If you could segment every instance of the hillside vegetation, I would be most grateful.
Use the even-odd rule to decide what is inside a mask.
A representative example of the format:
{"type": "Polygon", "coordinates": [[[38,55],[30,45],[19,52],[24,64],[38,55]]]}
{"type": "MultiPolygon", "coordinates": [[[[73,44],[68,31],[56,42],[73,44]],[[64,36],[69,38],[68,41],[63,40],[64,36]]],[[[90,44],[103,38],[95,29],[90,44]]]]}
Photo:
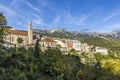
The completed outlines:
{"type": "Polygon", "coordinates": [[[99,46],[100,47],[104,47],[109,49],[113,51],[113,50],[116,51],[120,51],[120,39],[104,38],[96,37],[92,37],[94,38],[80,38],[79,40],[83,43],[88,43],[90,45],[99,46]]]}
{"type": "Polygon", "coordinates": [[[120,62],[120,56],[118,53],[116,58],[114,55],[103,56],[99,54],[93,55],[95,57],[90,57],[90,55],[85,53],[83,53],[79,56],[72,54],[74,55],[63,55],[61,51],[60,53],[60,50],[56,48],[49,48],[44,52],[43,52],[38,48],[41,46],[36,45],[34,49],[31,47],[30,47],[27,49],[23,47],[17,47],[19,48],[13,47],[15,48],[10,48],[9,50],[1,46],[0,47],[0,80],[119,80],[120,78],[120,67],[119,69],[120,64],[115,64],[115,62],[118,63],[120,62]],[[80,62],[83,58],[87,61],[84,63],[80,62]],[[113,65],[114,64],[116,65],[113,65]]]}

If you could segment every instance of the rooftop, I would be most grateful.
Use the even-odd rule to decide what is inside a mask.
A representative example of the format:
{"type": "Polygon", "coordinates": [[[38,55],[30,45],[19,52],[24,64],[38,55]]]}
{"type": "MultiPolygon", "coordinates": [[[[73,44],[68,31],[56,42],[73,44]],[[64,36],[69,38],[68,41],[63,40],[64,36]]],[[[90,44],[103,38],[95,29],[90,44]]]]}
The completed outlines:
{"type": "Polygon", "coordinates": [[[17,30],[8,30],[7,32],[8,34],[19,35],[24,36],[28,36],[28,32],[27,31],[17,30]]]}
{"type": "Polygon", "coordinates": [[[45,38],[40,41],[42,42],[56,42],[51,38],[45,38]]]}

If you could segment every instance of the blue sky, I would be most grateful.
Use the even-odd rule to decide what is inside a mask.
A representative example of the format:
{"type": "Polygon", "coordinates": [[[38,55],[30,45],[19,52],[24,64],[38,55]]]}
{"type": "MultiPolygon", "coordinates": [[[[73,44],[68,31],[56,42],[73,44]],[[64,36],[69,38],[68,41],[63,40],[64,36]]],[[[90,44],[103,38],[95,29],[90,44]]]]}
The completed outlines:
{"type": "Polygon", "coordinates": [[[8,23],[8,25],[14,27],[12,28],[27,30],[27,28],[29,20],[31,20],[33,23],[33,28],[38,29],[52,29],[58,27],[62,28],[69,31],[83,31],[106,32],[110,32],[114,30],[120,29],[120,0],[0,0],[0,12],[2,13],[6,16],[8,23]]]}

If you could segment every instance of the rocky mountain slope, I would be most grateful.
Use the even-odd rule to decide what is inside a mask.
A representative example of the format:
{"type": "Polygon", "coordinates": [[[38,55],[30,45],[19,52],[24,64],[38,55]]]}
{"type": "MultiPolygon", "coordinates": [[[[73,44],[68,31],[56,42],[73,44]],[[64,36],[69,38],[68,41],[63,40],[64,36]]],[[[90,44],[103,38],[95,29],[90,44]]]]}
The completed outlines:
{"type": "Polygon", "coordinates": [[[102,33],[98,32],[83,32],[73,31],[69,32],[71,31],[65,31],[64,29],[58,28],[56,28],[52,30],[46,30],[34,29],[34,32],[37,33],[38,33],[44,36],[58,37],[64,37],[71,38],[72,36],[77,37],[86,38],[95,37],[99,37],[112,38],[120,38],[120,32],[119,31],[107,32],[102,33]]]}

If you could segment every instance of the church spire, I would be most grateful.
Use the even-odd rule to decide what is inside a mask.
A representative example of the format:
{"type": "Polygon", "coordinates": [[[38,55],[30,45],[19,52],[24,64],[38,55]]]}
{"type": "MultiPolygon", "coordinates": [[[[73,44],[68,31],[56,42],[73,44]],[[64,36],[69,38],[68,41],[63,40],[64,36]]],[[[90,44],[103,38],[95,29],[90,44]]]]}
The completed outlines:
{"type": "Polygon", "coordinates": [[[28,28],[28,42],[29,44],[33,44],[33,34],[32,25],[32,21],[29,21],[28,28]]]}
{"type": "Polygon", "coordinates": [[[30,19],[29,24],[29,26],[32,26],[32,21],[30,19]]]}

